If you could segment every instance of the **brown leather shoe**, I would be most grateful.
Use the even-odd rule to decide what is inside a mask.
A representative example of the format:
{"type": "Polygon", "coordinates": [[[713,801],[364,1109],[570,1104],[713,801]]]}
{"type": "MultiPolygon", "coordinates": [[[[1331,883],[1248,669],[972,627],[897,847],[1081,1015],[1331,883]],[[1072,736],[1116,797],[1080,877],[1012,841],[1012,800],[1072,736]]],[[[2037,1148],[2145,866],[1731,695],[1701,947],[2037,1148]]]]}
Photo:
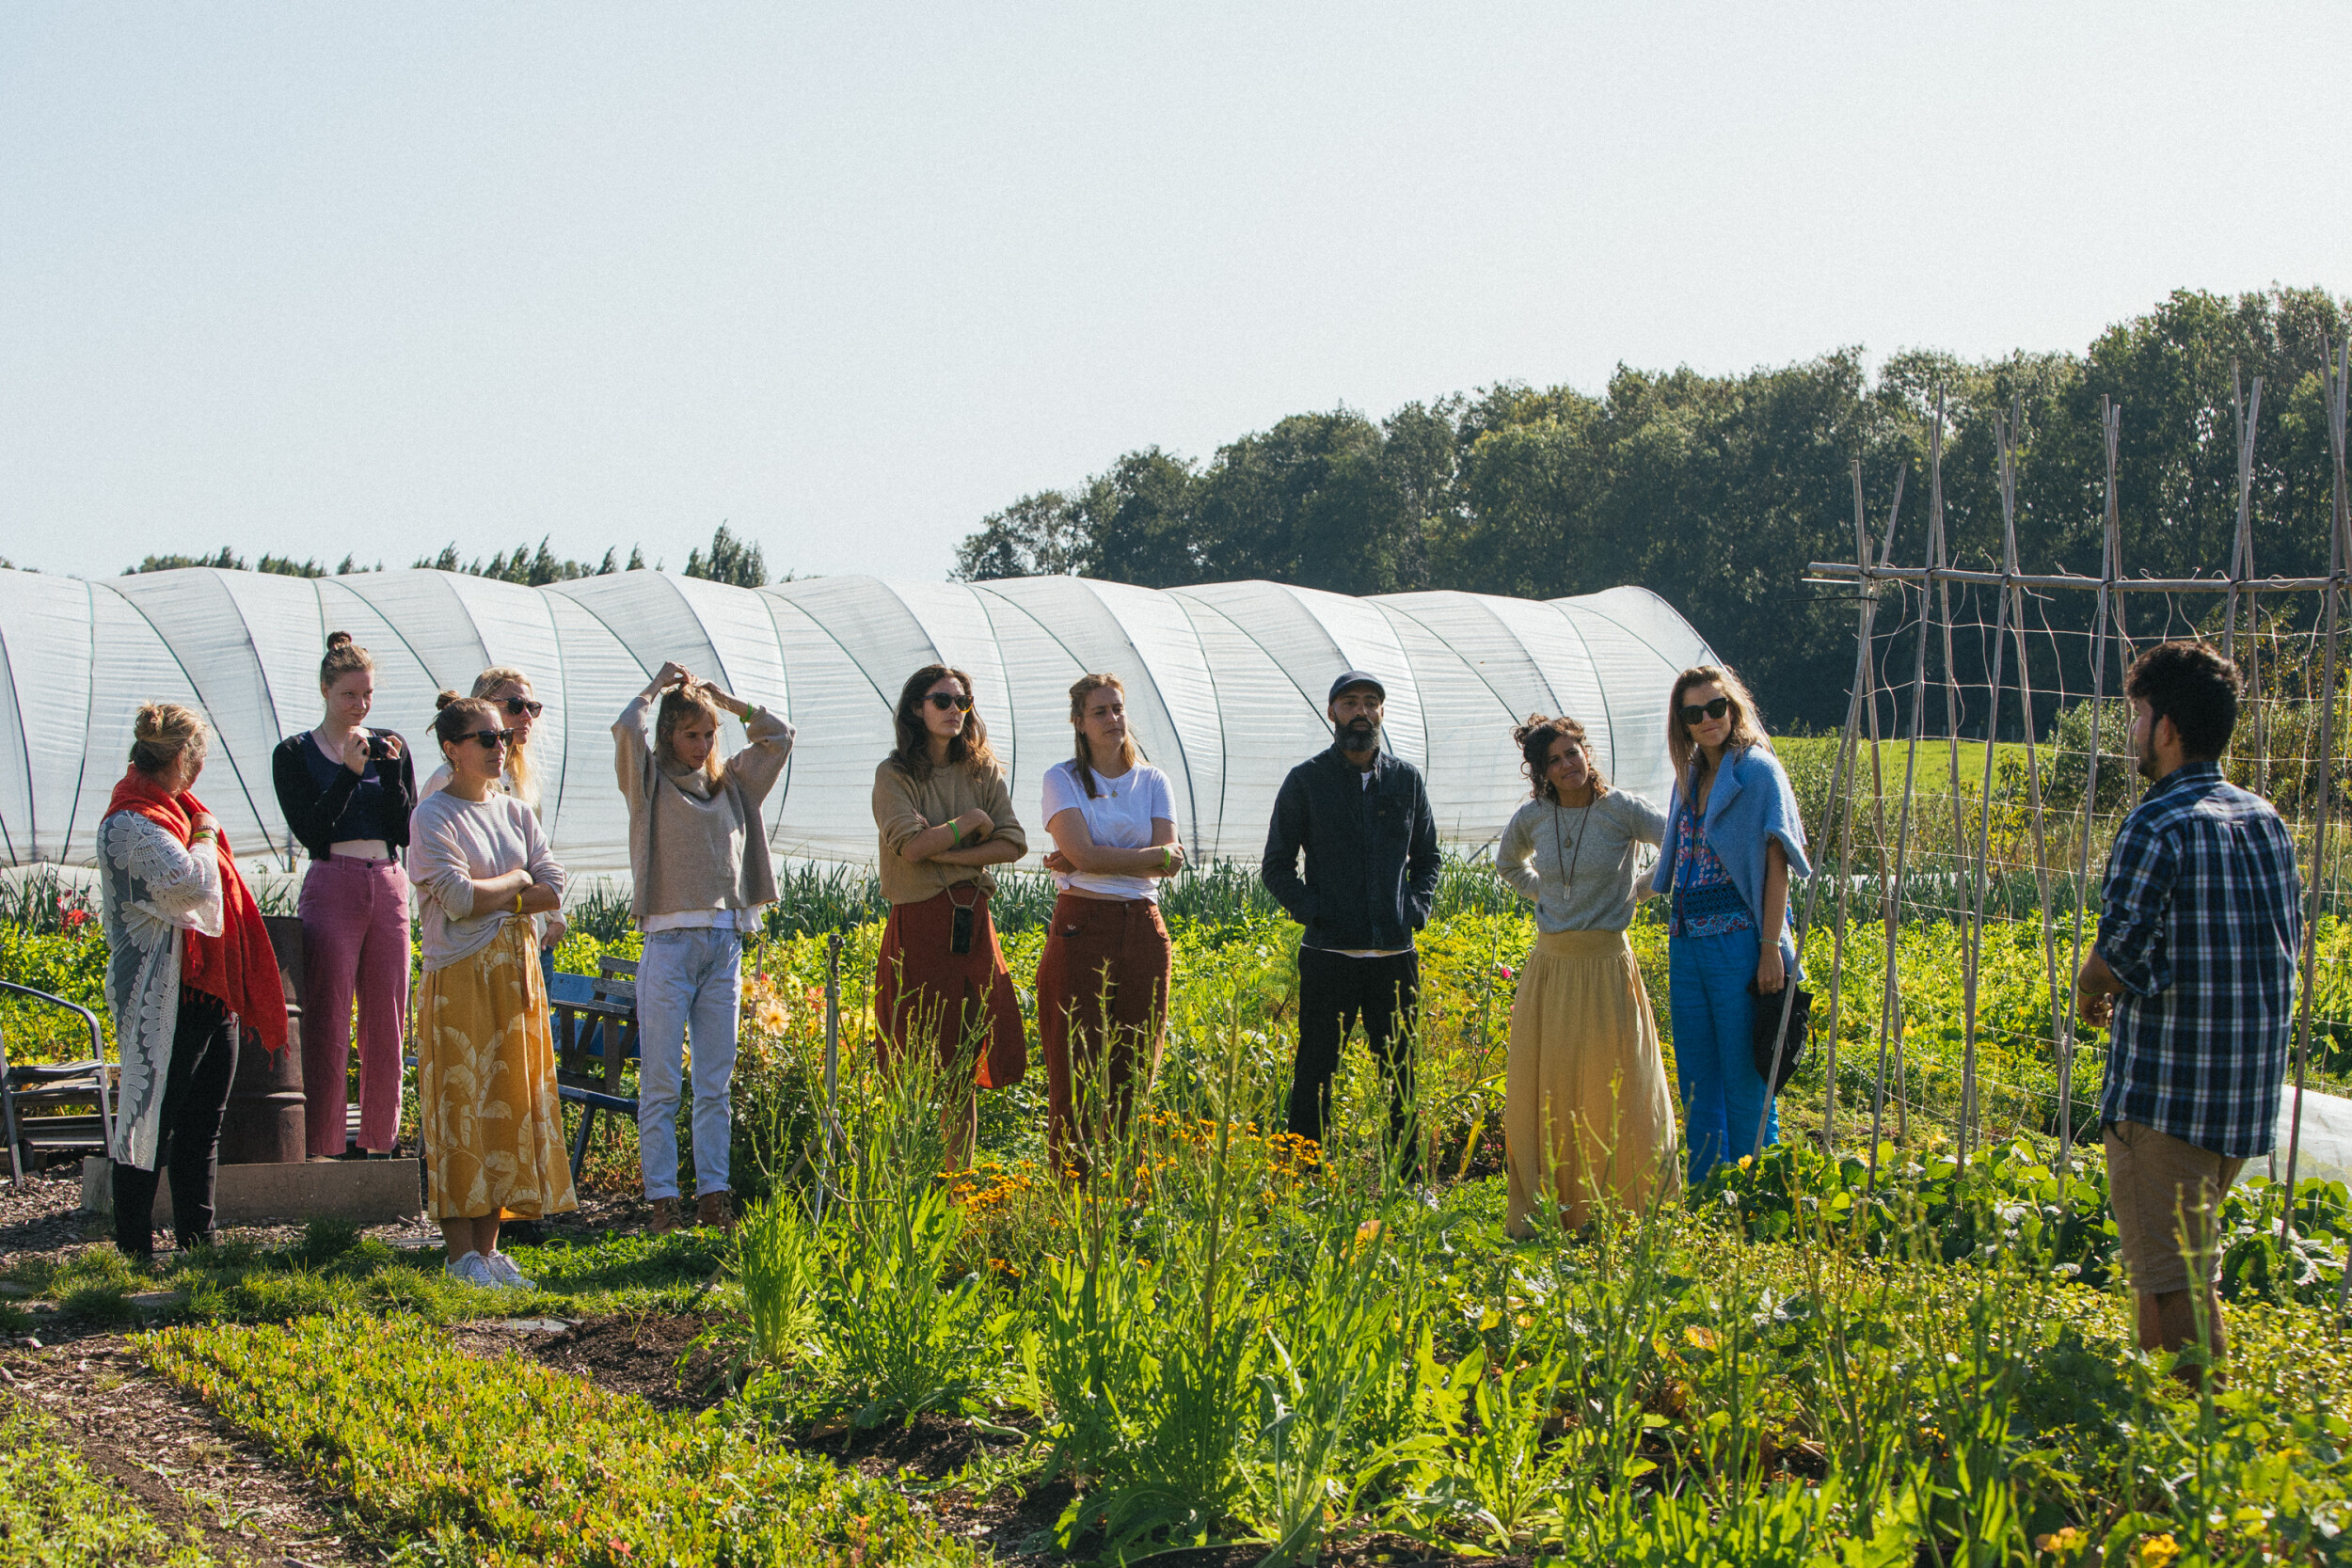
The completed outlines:
{"type": "Polygon", "coordinates": [[[704,1226],[715,1227],[724,1233],[732,1233],[736,1223],[730,1192],[714,1192],[698,1196],[695,1224],[699,1227],[704,1226]]]}
{"type": "Polygon", "coordinates": [[[666,1234],[679,1228],[683,1222],[679,1199],[674,1196],[658,1198],[653,1201],[648,1227],[651,1233],[657,1235],[666,1234]]]}

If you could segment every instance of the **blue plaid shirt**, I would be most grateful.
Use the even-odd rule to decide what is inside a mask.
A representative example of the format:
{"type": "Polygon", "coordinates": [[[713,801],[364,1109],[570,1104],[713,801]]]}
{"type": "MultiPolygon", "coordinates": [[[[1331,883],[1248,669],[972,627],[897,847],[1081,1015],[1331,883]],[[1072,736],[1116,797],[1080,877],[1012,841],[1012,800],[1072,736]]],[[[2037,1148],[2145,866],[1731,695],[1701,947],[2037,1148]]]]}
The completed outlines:
{"type": "Polygon", "coordinates": [[[2136,1121],[2231,1159],[2251,1157],[2271,1148],[2288,1055],[2301,928],[2300,887],[2290,832],[2268,802],[2224,781],[2216,763],[2186,764],[2152,786],[2117,832],[2105,875],[2096,948],[2125,990],[2114,1007],[2099,1122],[2136,1121]]]}

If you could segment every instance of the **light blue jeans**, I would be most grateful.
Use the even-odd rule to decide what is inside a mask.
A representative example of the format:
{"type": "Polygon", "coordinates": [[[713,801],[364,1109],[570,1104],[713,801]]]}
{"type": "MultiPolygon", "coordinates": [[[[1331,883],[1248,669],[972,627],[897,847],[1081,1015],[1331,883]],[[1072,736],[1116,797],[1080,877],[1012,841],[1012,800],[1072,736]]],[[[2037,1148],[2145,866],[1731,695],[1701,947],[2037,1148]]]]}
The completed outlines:
{"type": "Polygon", "coordinates": [[[638,1128],[644,1193],[648,1199],[679,1196],[675,1126],[688,1035],[691,1031],[691,1139],[697,1195],[730,1191],[730,1082],[737,1054],[740,997],[741,938],[733,928],[679,928],[648,933],[639,963],[637,999],[640,1031],[638,1128]]]}
{"type": "Polygon", "coordinates": [[[1755,1069],[1752,1042],[1756,1000],[1746,989],[1755,978],[1761,950],[1756,930],[1750,929],[1714,937],[1671,937],[1669,942],[1669,1004],[1677,1082],[1685,1111],[1689,1185],[1694,1191],[1717,1164],[1753,1152],[1759,1116],[1766,1118],[1764,1143],[1778,1142],[1777,1105],[1767,1111],[1764,1078],[1755,1069]]]}

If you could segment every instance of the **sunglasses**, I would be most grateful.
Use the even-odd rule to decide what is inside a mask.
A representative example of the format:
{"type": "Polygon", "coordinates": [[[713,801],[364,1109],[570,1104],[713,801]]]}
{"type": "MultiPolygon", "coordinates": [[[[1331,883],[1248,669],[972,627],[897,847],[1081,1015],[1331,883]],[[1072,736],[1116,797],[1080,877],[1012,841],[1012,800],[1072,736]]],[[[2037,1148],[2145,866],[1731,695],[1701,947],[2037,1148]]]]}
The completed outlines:
{"type": "Polygon", "coordinates": [[[527,714],[535,719],[544,713],[544,704],[534,700],[508,698],[503,700],[501,705],[508,715],[517,717],[527,714]]]}
{"type": "Polygon", "coordinates": [[[479,731],[463,734],[455,737],[453,743],[460,743],[469,740],[479,743],[486,750],[497,750],[507,746],[513,738],[511,731],[502,729],[485,729],[479,731]]]}
{"type": "Polygon", "coordinates": [[[1679,710],[1680,721],[1687,725],[1694,726],[1706,719],[1720,719],[1729,711],[1731,704],[1727,697],[1720,696],[1703,705],[1691,704],[1682,705],[1679,710]]]}
{"type": "Polygon", "coordinates": [[[933,707],[944,711],[951,707],[961,711],[969,711],[973,705],[971,698],[967,695],[934,692],[927,694],[927,700],[933,707]]]}

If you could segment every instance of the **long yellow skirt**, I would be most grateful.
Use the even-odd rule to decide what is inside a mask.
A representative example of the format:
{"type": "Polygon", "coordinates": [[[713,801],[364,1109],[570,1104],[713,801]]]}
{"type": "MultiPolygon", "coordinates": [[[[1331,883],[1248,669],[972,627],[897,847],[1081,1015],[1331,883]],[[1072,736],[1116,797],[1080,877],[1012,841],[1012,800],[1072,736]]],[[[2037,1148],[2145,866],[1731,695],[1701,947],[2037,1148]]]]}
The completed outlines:
{"type": "Polygon", "coordinates": [[[1565,1226],[1581,1226],[1604,1195],[1628,1209],[1642,1209],[1661,1181],[1671,1193],[1680,1182],[1677,1128],[1652,1010],[1629,942],[1621,931],[1583,930],[1539,934],[1519,976],[1511,1017],[1504,1117],[1509,1193],[1508,1226],[1513,1235],[1527,1235],[1549,1190],[1565,1226]]]}
{"type": "Polygon", "coordinates": [[[541,1216],[578,1208],[567,1159],[546,995],[531,921],[509,918],[487,948],[423,975],[416,1002],[421,1117],[428,1167],[427,1210],[433,1219],[541,1216]]]}

